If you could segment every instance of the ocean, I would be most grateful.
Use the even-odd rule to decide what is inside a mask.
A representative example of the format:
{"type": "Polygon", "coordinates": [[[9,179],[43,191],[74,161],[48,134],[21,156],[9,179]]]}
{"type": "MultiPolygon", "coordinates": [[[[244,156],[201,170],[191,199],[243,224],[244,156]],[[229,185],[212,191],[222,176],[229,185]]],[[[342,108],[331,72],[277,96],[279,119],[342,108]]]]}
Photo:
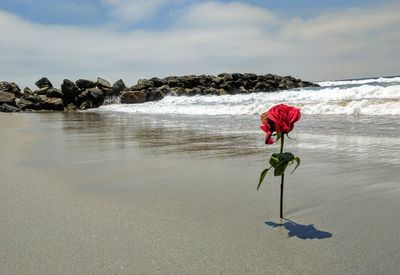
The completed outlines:
{"type": "Polygon", "coordinates": [[[312,115],[321,114],[366,115],[378,116],[393,115],[400,115],[400,77],[391,77],[389,78],[376,78],[357,80],[327,81],[317,83],[322,87],[290,90],[279,92],[216,96],[204,96],[180,97],[168,96],[161,101],[144,103],[139,105],[123,105],[115,104],[101,107],[97,110],[100,112],[114,112],[158,114],[197,115],[207,115],[211,116],[220,115],[256,115],[261,113],[270,107],[278,103],[284,102],[301,108],[303,114],[308,114],[312,115]]]}
{"type": "Polygon", "coordinates": [[[123,133],[129,131],[139,143],[149,147],[156,145],[166,151],[189,151],[193,154],[216,157],[259,153],[264,150],[270,150],[262,142],[264,133],[260,129],[259,115],[275,104],[284,103],[301,108],[302,118],[296,125],[292,135],[294,140],[288,142],[288,146],[295,146],[297,150],[325,150],[327,154],[334,155],[345,151],[362,161],[400,163],[400,77],[389,77],[357,80],[325,81],[317,83],[322,87],[289,90],[280,92],[237,95],[180,97],[168,96],[160,101],[141,104],[115,104],[107,105],[85,112],[97,115],[118,133],[120,126],[123,133]]]}

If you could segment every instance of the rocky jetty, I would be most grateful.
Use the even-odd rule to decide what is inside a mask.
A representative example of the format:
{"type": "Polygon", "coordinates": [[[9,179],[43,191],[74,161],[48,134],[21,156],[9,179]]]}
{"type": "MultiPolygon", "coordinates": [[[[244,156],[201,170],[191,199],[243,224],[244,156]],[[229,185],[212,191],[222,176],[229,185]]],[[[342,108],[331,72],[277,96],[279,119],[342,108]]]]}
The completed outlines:
{"type": "Polygon", "coordinates": [[[121,78],[112,85],[109,81],[99,77],[96,81],[79,79],[74,82],[65,78],[60,88],[55,88],[47,77],[43,77],[34,83],[38,88],[33,91],[27,87],[21,90],[17,84],[4,81],[0,82],[0,112],[39,111],[43,110],[54,111],[73,111],[99,107],[104,103],[106,98],[118,97],[121,103],[132,104],[160,100],[167,95],[178,96],[211,95],[241,94],[259,92],[272,92],[280,90],[309,87],[317,87],[318,85],[314,83],[297,79],[291,76],[280,76],[271,74],[261,75],[246,73],[224,73],[217,76],[209,75],[202,75],[172,76],[160,79],[160,78],[141,79],[133,86],[127,87],[121,78]]]}

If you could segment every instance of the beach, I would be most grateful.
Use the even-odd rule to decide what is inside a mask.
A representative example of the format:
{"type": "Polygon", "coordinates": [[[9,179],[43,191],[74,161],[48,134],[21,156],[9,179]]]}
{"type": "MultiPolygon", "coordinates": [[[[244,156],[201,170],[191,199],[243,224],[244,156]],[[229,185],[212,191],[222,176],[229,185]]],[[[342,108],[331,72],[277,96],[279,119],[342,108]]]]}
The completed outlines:
{"type": "Polygon", "coordinates": [[[292,133],[293,140],[287,141],[287,150],[301,157],[303,163],[295,173],[286,177],[284,214],[287,220],[279,220],[279,179],[270,175],[258,193],[256,189],[259,174],[265,166],[268,155],[277,150],[278,145],[265,146],[258,116],[186,116],[182,115],[87,112],[70,113],[0,114],[1,139],[0,216],[2,223],[0,234],[0,274],[380,274],[397,274],[400,255],[398,232],[400,218],[399,153],[399,123],[396,116],[304,115],[292,133]]]}

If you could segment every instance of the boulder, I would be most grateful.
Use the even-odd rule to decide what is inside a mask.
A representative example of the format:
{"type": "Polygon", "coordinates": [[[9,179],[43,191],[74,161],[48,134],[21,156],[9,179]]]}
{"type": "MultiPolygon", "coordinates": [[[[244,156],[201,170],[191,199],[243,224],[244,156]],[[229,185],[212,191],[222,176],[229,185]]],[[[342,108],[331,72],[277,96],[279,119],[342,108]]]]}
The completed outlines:
{"type": "Polygon", "coordinates": [[[219,74],[218,76],[220,79],[221,77],[224,82],[228,81],[232,81],[233,79],[232,74],[226,73],[221,73],[223,74],[219,74]]]}
{"type": "Polygon", "coordinates": [[[76,106],[81,106],[82,103],[88,101],[89,97],[89,92],[85,90],[86,91],[81,92],[77,97],[76,102],[76,106]]]}
{"type": "Polygon", "coordinates": [[[90,106],[87,102],[83,102],[80,106],[79,109],[81,110],[85,110],[90,108],[90,106]]]}
{"type": "Polygon", "coordinates": [[[51,82],[45,77],[42,77],[42,78],[35,82],[35,85],[40,89],[45,87],[52,88],[53,86],[51,82]]]}
{"type": "Polygon", "coordinates": [[[192,96],[196,95],[200,95],[203,94],[203,89],[200,87],[195,87],[191,89],[190,90],[190,91],[188,95],[192,96]]]}
{"type": "Polygon", "coordinates": [[[220,93],[218,89],[211,87],[209,89],[208,87],[205,91],[204,89],[204,94],[209,95],[220,95],[220,93]]]}
{"type": "Polygon", "coordinates": [[[76,86],[83,90],[96,87],[96,82],[89,80],[83,79],[79,79],[75,82],[76,84],[76,86]]]}
{"type": "Polygon", "coordinates": [[[73,104],[71,103],[67,105],[64,109],[64,111],[69,112],[73,112],[77,111],[78,108],[73,104]]]}
{"type": "Polygon", "coordinates": [[[104,95],[108,97],[112,97],[113,95],[113,90],[110,88],[101,88],[101,91],[102,89],[104,95]]]}
{"type": "Polygon", "coordinates": [[[112,87],[112,86],[109,81],[106,80],[102,78],[98,77],[97,79],[96,86],[100,88],[101,89],[105,88],[106,89],[110,89],[111,91],[112,87]]]}
{"type": "Polygon", "coordinates": [[[47,91],[51,88],[46,86],[41,88],[40,88],[34,91],[34,94],[41,95],[47,95],[47,91]]]}
{"type": "Polygon", "coordinates": [[[219,95],[227,95],[228,93],[223,89],[219,89],[218,92],[219,90],[219,95]]]}
{"type": "Polygon", "coordinates": [[[152,86],[156,87],[160,87],[166,84],[167,84],[167,82],[161,79],[154,77],[155,78],[151,78],[150,81],[153,85],[152,86]]]}
{"type": "Polygon", "coordinates": [[[42,109],[47,110],[64,110],[64,105],[62,99],[58,98],[49,98],[43,97],[42,100],[43,98],[42,106],[41,104],[42,109]]]}
{"type": "Polygon", "coordinates": [[[167,95],[171,93],[171,88],[167,85],[163,85],[163,86],[156,88],[147,93],[147,98],[146,96],[147,101],[155,101],[160,100],[166,96],[167,95]]]}
{"type": "Polygon", "coordinates": [[[130,87],[130,91],[140,91],[150,89],[154,86],[150,86],[143,84],[137,84],[135,85],[134,85],[130,87]]]}
{"type": "Polygon", "coordinates": [[[14,112],[18,112],[19,110],[18,108],[8,104],[4,103],[0,105],[0,112],[5,112],[9,113],[14,112]]]}
{"type": "Polygon", "coordinates": [[[175,77],[169,77],[171,78],[166,78],[167,84],[169,87],[174,88],[172,87],[177,87],[181,86],[181,84],[180,80],[175,77]]]}
{"type": "Polygon", "coordinates": [[[146,101],[146,93],[143,91],[123,91],[121,95],[121,103],[129,104],[138,103],[142,103],[146,101]]]}
{"type": "Polygon", "coordinates": [[[251,73],[244,73],[243,76],[246,80],[257,80],[257,74],[251,73]]]}
{"type": "Polygon", "coordinates": [[[16,98],[15,94],[7,92],[0,91],[0,104],[6,103],[7,104],[13,104],[15,102],[15,98],[16,98]]]}
{"type": "Polygon", "coordinates": [[[185,94],[185,89],[184,89],[181,87],[175,87],[171,89],[171,95],[176,96],[180,96],[185,94]]]}
{"type": "Polygon", "coordinates": [[[62,84],[61,86],[61,90],[63,95],[63,99],[65,104],[75,103],[76,102],[76,98],[79,93],[79,90],[75,83],[73,81],[66,79],[64,79],[62,84]]]}
{"type": "Polygon", "coordinates": [[[33,91],[28,87],[25,87],[23,90],[23,95],[33,95],[33,91]]]}
{"type": "Polygon", "coordinates": [[[22,95],[21,90],[18,85],[13,82],[10,83],[5,81],[1,81],[3,82],[0,82],[0,91],[12,93],[13,94],[17,97],[23,96],[22,95]]]}
{"type": "Polygon", "coordinates": [[[255,85],[254,90],[259,91],[269,91],[273,90],[273,88],[269,83],[263,82],[259,82],[255,85]]]}
{"type": "Polygon", "coordinates": [[[79,93],[77,100],[77,106],[81,106],[82,104],[86,102],[87,108],[94,108],[98,107],[102,105],[105,99],[103,91],[97,87],[96,87],[85,90],[80,95],[79,93]]]}
{"type": "Polygon", "coordinates": [[[22,98],[18,98],[15,103],[16,107],[21,110],[32,109],[36,108],[35,107],[35,104],[32,102],[28,100],[22,98]]]}
{"type": "Polygon", "coordinates": [[[154,83],[150,80],[146,79],[140,79],[137,81],[137,85],[142,85],[146,88],[154,87],[154,83]]]}
{"type": "Polygon", "coordinates": [[[96,87],[95,88],[87,89],[87,90],[92,98],[96,100],[100,100],[103,101],[104,99],[104,94],[102,90],[96,87]]]}
{"type": "Polygon", "coordinates": [[[180,78],[183,87],[186,88],[191,89],[196,87],[202,85],[201,80],[200,82],[200,77],[193,75],[186,75],[188,76],[184,76],[180,78]]]}
{"type": "Polygon", "coordinates": [[[63,94],[61,90],[54,88],[49,88],[51,89],[47,90],[47,97],[52,98],[63,98],[64,95],[63,94]]]}
{"type": "Polygon", "coordinates": [[[39,103],[43,101],[42,96],[37,95],[33,94],[34,95],[24,95],[23,94],[22,99],[35,103],[39,103]]]}
{"type": "Polygon", "coordinates": [[[112,95],[118,96],[121,92],[122,91],[127,89],[127,86],[126,88],[125,84],[122,79],[120,79],[114,83],[112,87],[112,95]]]}
{"type": "Polygon", "coordinates": [[[301,81],[298,83],[300,87],[320,87],[320,85],[310,82],[306,81],[301,81]]]}

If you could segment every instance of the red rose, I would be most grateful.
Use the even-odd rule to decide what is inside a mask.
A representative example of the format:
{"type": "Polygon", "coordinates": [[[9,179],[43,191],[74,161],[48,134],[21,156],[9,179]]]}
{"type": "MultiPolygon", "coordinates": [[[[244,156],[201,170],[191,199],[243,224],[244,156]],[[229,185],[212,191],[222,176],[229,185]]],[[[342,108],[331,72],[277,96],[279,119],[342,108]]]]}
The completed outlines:
{"type": "Polygon", "coordinates": [[[293,130],[295,121],[296,122],[301,118],[300,109],[296,108],[292,106],[288,106],[283,104],[279,104],[271,108],[266,112],[261,115],[261,119],[263,123],[261,129],[267,134],[265,142],[267,144],[271,144],[275,141],[271,138],[273,132],[276,131],[276,133],[287,133],[293,130]]]}

